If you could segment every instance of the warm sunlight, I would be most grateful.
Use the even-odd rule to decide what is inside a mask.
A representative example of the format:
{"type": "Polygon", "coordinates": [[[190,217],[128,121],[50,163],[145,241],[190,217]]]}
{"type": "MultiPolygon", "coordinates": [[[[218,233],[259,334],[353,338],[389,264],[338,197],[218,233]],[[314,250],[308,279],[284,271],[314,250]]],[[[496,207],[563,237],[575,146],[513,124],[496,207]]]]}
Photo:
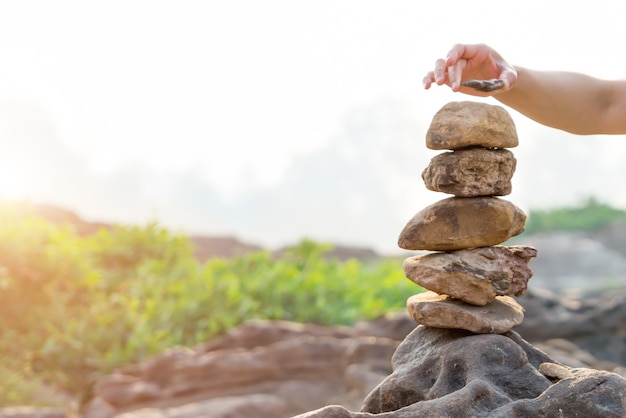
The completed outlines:
{"type": "Polygon", "coordinates": [[[22,177],[19,175],[17,170],[12,166],[2,165],[0,168],[0,199],[6,200],[7,199],[11,200],[14,199],[24,198],[26,194],[25,188],[25,184],[22,177]]]}

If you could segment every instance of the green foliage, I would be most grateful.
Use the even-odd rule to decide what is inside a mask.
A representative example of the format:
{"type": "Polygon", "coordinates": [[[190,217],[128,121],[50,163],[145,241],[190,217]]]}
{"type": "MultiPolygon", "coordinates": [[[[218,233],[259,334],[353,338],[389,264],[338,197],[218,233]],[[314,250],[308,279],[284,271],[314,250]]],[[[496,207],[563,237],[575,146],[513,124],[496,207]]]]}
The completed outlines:
{"type": "Polygon", "coordinates": [[[304,240],[277,259],[265,251],[229,260],[214,258],[201,265],[192,256],[190,240],[152,224],[142,227],[121,227],[101,230],[92,236],[81,237],[70,228],[51,224],[37,218],[16,216],[0,211],[0,382],[0,406],[38,403],[34,396],[41,381],[80,397],[97,377],[115,368],[139,361],[175,345],[191,346],[224,333],[245,321],[255,319],[282,319],[323,324],[349,324],[357,320],[378,317],[392,310],[403,309],[407,297],[422,290],[403,277],[400,259],[363,263],[353,260],[342,262],[324,257],[330,246],[304,240]]]}
{"type": "Polygon", "coordinates": [[[532,234],[557,230],[568,231],[593,231],[616,222],[626,222],[626,211],[614,208],[593,198],[589,198],[578,207],[567,207],[548,210],[530,210],[525,227],[525,234],[532,234]]]}

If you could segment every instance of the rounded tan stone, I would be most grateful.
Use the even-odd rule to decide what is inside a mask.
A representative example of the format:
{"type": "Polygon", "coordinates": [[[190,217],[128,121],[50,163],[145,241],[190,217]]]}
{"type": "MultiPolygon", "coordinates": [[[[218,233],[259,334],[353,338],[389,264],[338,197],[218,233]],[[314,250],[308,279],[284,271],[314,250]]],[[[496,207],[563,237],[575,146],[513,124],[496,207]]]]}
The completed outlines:
{"type": "Polygon", "coordinates": [[[432,158],[427,168],[423,171],[422,176],[426,186],[429,190],[451,194],[460,197],[493,196],[502,196],[510,194],[512,189],[511,180],[516,168],[516,160],[510,151],[503,149],[489,149],[481,147],[476,147],[439,154],[432,158]]]}
{"type": "Polygon", "coordinates": [[[451,197],[437,202],[425,208],[416,214],[406,225],[401,232],[398,241],[399,248],[410,250],[450,251],[497,245],[522,232],[527,218],[523,211],[508,201],[493,197],[479,197],[467,198],[451,197]]]}
{"type": "Polygon", "coordinates": [[[448,149],[452,150],[474,146],[480,146],[488,148],[509,148],[516,147],[519,141],[513,120],[507,111],[500,106],[468,101],[452,102],[445,105],[436,113],[432,120],[426,136],[426,145],[429,149],[438,150],[448,149]]]}
{"type": "Polygon", "coordinates": [[[462,250],[446,253],[434,253],[409,257],[403,263],[404,272],[411,281],[431,291],[441,294],[445,294],[473,305],[483,306],[493,301],[498,296],[520,296],[524,294],[527,288],[527,284],[533,273],[528,264],[531,258],[536,257],[537,251],[533,247],[521,246],[500,246],[484,247],[468,250],[462,250]]]}
{"type": "Polygon", "coordinates": [[[544,362],[539,365],[538,371],[545,376],[559,380],[575,377],[573,371],[566,367],[562,365],[550,362],[544,362]]]}
{"type": "Polygon", "coordinates": [[[428,327],[452,329],[462,329],[481,334],[491,333],[496,334],[503,334],[522,323],[524,316],[524,308],[509,296],[500,296],[490,303],[484,306],[474,306],[445,295],[438,295],[432,291],[410,296],[407,302],[407,309],[410,315],[417,323],[428,327]]]}

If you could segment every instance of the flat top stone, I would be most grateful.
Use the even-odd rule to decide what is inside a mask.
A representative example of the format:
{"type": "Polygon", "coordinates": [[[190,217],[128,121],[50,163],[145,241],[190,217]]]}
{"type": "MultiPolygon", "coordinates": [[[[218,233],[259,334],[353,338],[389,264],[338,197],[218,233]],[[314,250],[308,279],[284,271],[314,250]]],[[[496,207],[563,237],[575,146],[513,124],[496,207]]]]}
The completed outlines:
{"type": "Polygon", "coordinates": [[[468,101],[447,103],[434,116],[426,136],[426,145],[429,149],[438,150],[450,149],[451,150],[464,148],[472,146],[481,146],[489,148],[509,148],[516,147],[519,142],[516,129],[513,120],[508,112],[500,106],[468,101]]]}
{"type": "Polygon", "coordinates": [[[506,296],[498,296],[495,300],[484,306],[478,306],[470,305],[460,300],[444,295],[439,295],[433,292],[425,292],[410,297],[407,301],[407,309],[411,317],[419,324],[433,328],[462,329],[481,334],[491,333],[500,334],[507,332],[523,321],[524,309],[513,298],[506,296]]]}

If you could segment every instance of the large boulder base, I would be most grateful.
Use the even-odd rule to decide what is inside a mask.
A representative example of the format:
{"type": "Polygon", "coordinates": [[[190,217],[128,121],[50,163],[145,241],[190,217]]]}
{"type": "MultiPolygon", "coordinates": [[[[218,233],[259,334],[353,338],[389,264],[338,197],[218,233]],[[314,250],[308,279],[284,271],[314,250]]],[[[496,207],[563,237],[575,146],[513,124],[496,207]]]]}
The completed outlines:
{"type": "Polygon", "coordinates": [[[528,265],[529,260],[537,255],[537,250],[531,247],[518,245],[520,246],[497,246],[447,252],[441,252],[415,256],[405,259],[403,266],[406,277],[415,283],[427,289],[440,294],[445,294],[474,305],[482,306],[494,300],[496,296],[522,296],[526,290],[528,281],[532,276],[532,271],[528,265]]]}
{"type": "Polygon", "coordinates": [[[341,406],[330,406],[297,416],[300,418],[365,418],[374,415],[383,418],[488,417],[492,418],[517,417],[626,417],[626,379],[612,373],[588,369],[569,369],[570,373],[554,373],[554,370],[568,369],[558,365],[545,367],[555,363],[549,356],[533,347],[513,331],[503,335],[474,335],[466,331],[437,329],[418,326],[398,348],[392,360],[394,372],[368,395],[360,412],[353,412],[341,406]],[[539,370],[548,371],[550,376],[543,375],[539,370]]]}
{"type": "Polygon", "coordinates": [[[452,150],[476,146],[480,146],[488,148],[512,148],[517,146],[519,142],[514,122],[509,114],[503,107],[470,101],[450,102],[443,106],[434,116],[426,136],[426,145],[429,149],[438,150],[452,150]]]}
{"type": "Polygon", "coordinates": [[[408,222],[401,232],[398,241],[400,248],[411,250],[450,251],[497,245],[522,232],[526,219],[524,212],[510,202],[494,197],[483,197],[465,198],[451,197],[437,202],[421,210],[408,222]]]}
{"type": "Polygon", "coordinates": [[[430,190],[454,195],[458,197],[497,196],[502,196],[510,194],[512,190],[511,180],[516,168],[516,160],[510,151],[503,149],[491,149],[477,147],[443,153],[432,158],[429,165],[421,174],[426,187],[430,190]]]}

